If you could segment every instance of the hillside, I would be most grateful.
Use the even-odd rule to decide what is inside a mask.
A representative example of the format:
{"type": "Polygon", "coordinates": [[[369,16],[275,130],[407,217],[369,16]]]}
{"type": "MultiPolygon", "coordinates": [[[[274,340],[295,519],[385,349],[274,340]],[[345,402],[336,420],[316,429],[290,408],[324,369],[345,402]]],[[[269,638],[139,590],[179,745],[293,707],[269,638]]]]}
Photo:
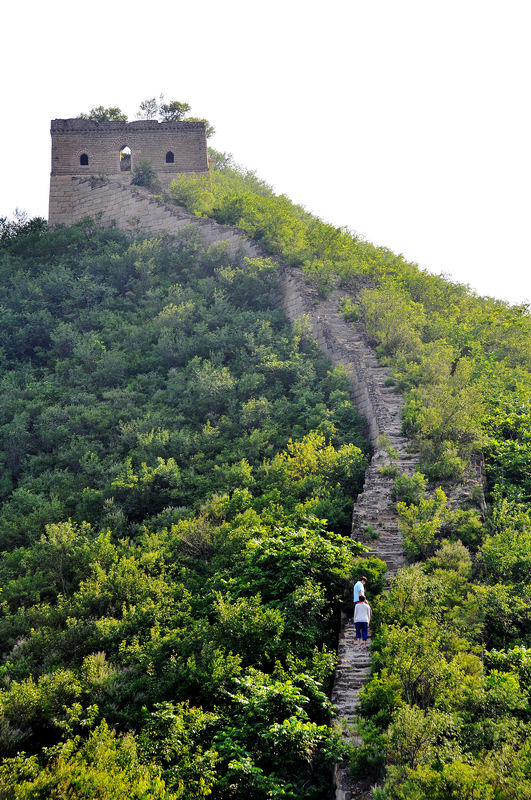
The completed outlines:
{"type": "MultiPolygon", "coordinates": [[[[411,564],[396,575],[388,593],[375,601],[375,634],[372,646],[372,675],[361,695],[362,743],[353,756],[354,775],[382,785],[373,793],[374,799],[471,797],[498,798],[529,797],[531,768],[528,743],[531,624],[531,447],[531,319],[527,308],[477,296],[467,288],[422,271],[402,257],[314,219],[284,198],[275,198],[270,190],[220,156],[208,187],[183,177],[170,188],[170,195],[196,212],[238,225],[301,270],[325,297],[339,294],[338,307],[348,321],[362,325],[381,360],[390,370],[389,384],[404,395],[403,430],[421,456],[419,471],[411,476],[399,471],[397,455],[388,444],[388,461],[380,470],[394,480],[399,522],[411,564]],[[480,490],[464,491],[473,465],[484,462],[486,473],[486,507],[480,490]]],[[[364,533],[354,526],[354,536],[364,533]]]]}
{"type": "Polygon", "coordinates": [[[224,246],[201,247],[196,231],[147,239],[85,223],[51,232],[39,220],[1,225],[2,307],[1,480],[2,708],[0,785],[6,798],[63,796],[104,797],[329,798],[330,766],[349,756],[356,776],[381,785],[374,798],[531,797],[529,735],[531,504],[530,319],[526,309],[483,298],[313,217],[217,153],[211,179],[179,178],[166,198],[225,224],[237,225],[272,254],[300,270],[323,297],[336,297],[345,320],[363,327],[404,400],[403,432],[418,448],[421,472],[404,476],[390,444],[384,471],[394,482],[399,518],[411,564],[396,574],[389,593],[382,595],[384,565],[350,535],[350,512],[370,456],[344,370],[325,361],[303,321],[291,328],[279,307],[279,267],[275,260],[237,258],[224,246]],[[341,603],[348,609],[351,582],[362,570],[369,576],[375,618],[371,677],[361,697],[363,744],[351,753],[330,726],[330,694],[341,603]],[[480,496],[465,496],[461,506],[447,499],[479,458],[485,458],[487,507],[480,496]]]}
{"type": "Polygon", "coordinates": [[[3,236],[2,273],[5,296],[1,426],[3,491],[0,528],[4,553],[1,566],[3,679],[2,710],[3,791],[19,796],[49,796],[79,771],[91,792],[112,763],[114,797],[144,786],[138,796],[203,797],[214,787],[218,797],[290,791],[296,796],[321,796],[329,783],[329,766],[343,748],[328,725],[331,705],[326,695],[333,669],[339,606],[360,563],[377,576],[384,568],[377,561],[360,561],[361,547],[349,539],[352,500],[362,483],[366,446],[343,372],[329,366],[303,328],[292,332],[277,304],[278,267],[266,260],[230,261],[224,246],[201,250],[194,232],[148,241],[85,225],[51,232],[32,222],[3,236]],[[148,788],[163,774],[165,790],[148,788]]]}

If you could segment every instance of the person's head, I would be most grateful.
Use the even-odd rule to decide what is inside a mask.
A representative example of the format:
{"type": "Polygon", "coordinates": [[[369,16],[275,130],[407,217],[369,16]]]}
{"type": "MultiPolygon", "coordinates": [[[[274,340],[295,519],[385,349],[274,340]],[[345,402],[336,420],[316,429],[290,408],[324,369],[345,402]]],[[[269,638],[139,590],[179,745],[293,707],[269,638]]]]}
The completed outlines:
{"type": "Polygon", "coordinates": [[[367,582],[367,578],[364,576],[362,576],[360,580],[361,580],[361,582],[365,585],[367,582]]]}
{"type": "Polygon", "coordinates": [[[367,599],[365,595],[364,594],[360,594],[359,599],[360,602],[366,603],[367,601],[367,599]]]}

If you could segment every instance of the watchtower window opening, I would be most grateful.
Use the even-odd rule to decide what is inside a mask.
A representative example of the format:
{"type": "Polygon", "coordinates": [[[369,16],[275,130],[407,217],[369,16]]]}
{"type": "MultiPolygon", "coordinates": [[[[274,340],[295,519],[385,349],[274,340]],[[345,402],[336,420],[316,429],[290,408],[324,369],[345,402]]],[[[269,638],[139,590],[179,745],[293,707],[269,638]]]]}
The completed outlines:
{"type": "Polygon", "coordinates": [[[88,166],[89,162],[88,155],[85,153],[80,155],[80,160],[79,162],[81,166],[88,166]]]}
{"type": "Polygon", "coordinates": [[[172,151],[168,151],[166,154],[166,163],[174,163],[174,154],[172,151]]]}
{"type": "Polygon", "coordinates": [[[128,145],[124,145],[120,151],[120,171],[131,171],[131,150],[128,145]]]}

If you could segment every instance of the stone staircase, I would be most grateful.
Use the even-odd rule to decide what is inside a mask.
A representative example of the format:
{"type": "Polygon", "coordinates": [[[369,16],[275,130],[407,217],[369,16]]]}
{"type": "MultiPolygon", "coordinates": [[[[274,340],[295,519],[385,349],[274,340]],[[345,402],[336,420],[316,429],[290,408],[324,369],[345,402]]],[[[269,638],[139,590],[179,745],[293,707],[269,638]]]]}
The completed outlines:
{"type": "Polygon", "coordinates": [[[354,744],[361,744],[361,739],[356,730],[356,718],[359,701],[358,697],[359,693],[367,679],[370,671],[370,645],[371,639],[370,634],[367,648],[357,645],[355,638],[355,629],[352,619],[344,619],[342,627],[342,633],[338,646],[338,663],[332,696],[333,703],[341,710],[340,721],[341,728],[345,736],[354,744]]]}
{"type": "MultiPolygon", "coordinates": [[[[337,654],[338,658],[332,695],[332,700],[338,711],[337,727],[348,741],[356,747],[362,743],[357,727],[357,717],[359,702],[359,694],[370,674],[370,651],[371,637],[369,631],[368,647],[364,648],[357,645],[355,638],[355,630],[353,621],[345,616],[342,623],[337,654]]],[[[340,764],[335,767],[333,776],[336,800],[371,800],[371,792],[366,781],[353,779],[347,764],[340,764]]]]}
{"type": "MultiPolygon", "coordinates": [[[[364,486],[354,505],[352,523],[352,537],[367,544],[372,554],[386,561],[389,581],[406,562],[402,537],[398,528],[396,505],[392,498],[393,477],[382,473],[381,468],[393,464],[400,471],[411,475],[418,467],[418,455],[412,451],[409,441],[401,435],[402,399],[388,383],[389,371],[381,366],[367,338],[362,323],[347,323],[337,308],[342,293],[335,291],[326,300],[320,301],[314,291],[304,284],[299,271],[286,269],[284,275],[284,306],[292,319],[306,315],[311,325],[313,335],[334,365],[344,365],[351,380],[353,401],[366,420],[369,438],[373,447],[373,456],[365,475],[364,486]]],[[[370,673],[370,643],[367,649],[357,646],[353,621],[343,616],[338,645],[338,658],[332,696],[338,715],[338,727],[349,742],[357,746],[361,740],[355,726],[360,692],[370,673]]],[[[350,777],[348,765],[338,765],[334,773],[336,800],[368,800],[371,791],[361,782],[357,783],[350,777]]]]}
{"type": "Polygon", "coordinates": [[[411,475],[418,467],[418,455],[412,451],[409,441],[400,434],[403,399],[386,382],[389,376],[388,370],[380,365],[374,352],[367,340],[363,325],[347,323],[337,309],[341,293],[336,291],[324,301],[319,302],[315,293],[305,285],[300,272],[288,269],[285,279],[284,305],[292,319],[306,315],[310,322],[314,336],[334,365],[344,365],[351,380],[353,401],[367,422],[368,434],[374,450],[371,462],[366,472],[363,490],[358,497],[353,511],[352,530],[353,538],[365,542],[373,554],[387,562],[389,578],[406,563],[402,539],[398,529],[395,503],[392,499],[393,478],[380,472],[383,467],[393,464],[399,471],[411,475]],[[290,303],[290,295],[296,296],[296,302],[290,303]],[[393,459],[388,453],[392,447],[393,459]]]}

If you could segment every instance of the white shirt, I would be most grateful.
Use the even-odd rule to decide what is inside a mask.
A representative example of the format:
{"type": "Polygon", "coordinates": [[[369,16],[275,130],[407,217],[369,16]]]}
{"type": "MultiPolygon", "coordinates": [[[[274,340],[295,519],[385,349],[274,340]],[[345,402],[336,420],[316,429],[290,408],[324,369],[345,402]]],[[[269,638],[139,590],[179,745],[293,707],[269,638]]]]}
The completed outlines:
{"type": "Polygon", "coordinates": [[[365,622],[369,623],[372,615],[371,609],[368,603],[364,602],[358,602],[355,607],[354,614],[354,622],[365,622]]]}

